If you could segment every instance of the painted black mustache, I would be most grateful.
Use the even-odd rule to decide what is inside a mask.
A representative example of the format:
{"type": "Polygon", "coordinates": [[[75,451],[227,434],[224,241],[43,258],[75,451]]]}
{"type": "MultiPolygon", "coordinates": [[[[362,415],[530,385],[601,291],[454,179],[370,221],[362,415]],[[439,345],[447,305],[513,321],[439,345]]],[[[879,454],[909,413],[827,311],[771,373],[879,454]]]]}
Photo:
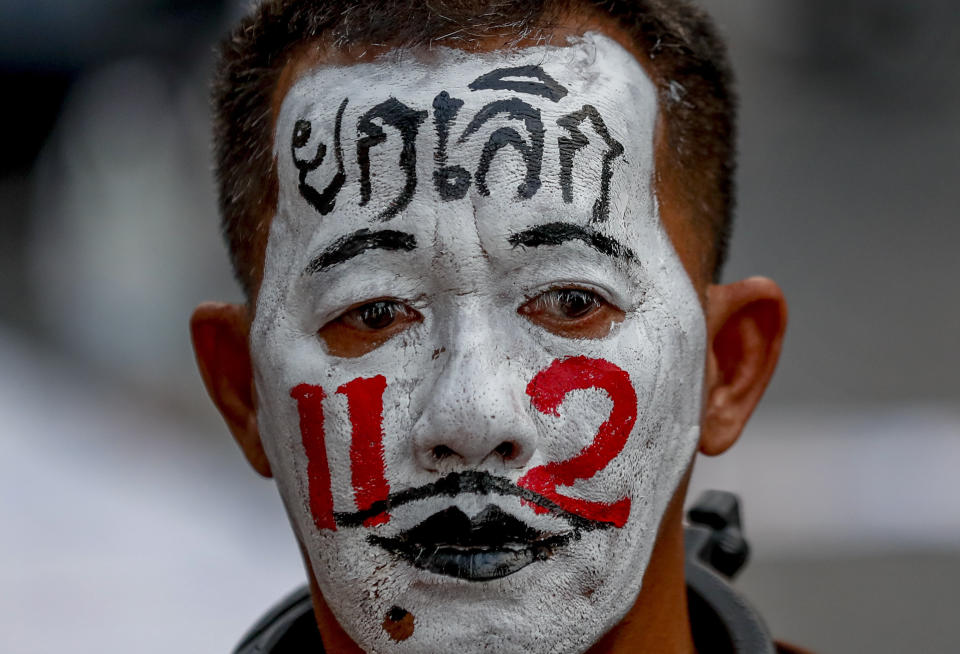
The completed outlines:
{"type": "Polygon", "coordinates": [[[496,476],[484,471],[471,470],[451,473],[434,482],[417,487],[402,490],[391,494],[385,499],[373,503],[368,509],[354,512],[335,512],[334,517],[338,527],[360,527],[365,520],[372,518],[409,503],[433,497],[453,497],[461,494],[494,495],[517,497],[541,508],[553,515],[564,519],[577,530],[588,531],[613,527],[613,523],[588,519],[565,510],[549,499],[531,490],[522,488],[505,478],[496,476]]]}
{"type": "Polygon", "coordinates": [[[369,535],[367,541],[405,560],[415,567],[435,573],[471,581],[486,581],[508,576],[534,562],[547,560],[556,549],[565,545],[571,540],[580,538],[580,530],[574,529],[565,533],[550,535],[533,528],[494,505],[489,505],[471,519],[456,506],[435,513],[414,527],[391,538],[369,535]]]}

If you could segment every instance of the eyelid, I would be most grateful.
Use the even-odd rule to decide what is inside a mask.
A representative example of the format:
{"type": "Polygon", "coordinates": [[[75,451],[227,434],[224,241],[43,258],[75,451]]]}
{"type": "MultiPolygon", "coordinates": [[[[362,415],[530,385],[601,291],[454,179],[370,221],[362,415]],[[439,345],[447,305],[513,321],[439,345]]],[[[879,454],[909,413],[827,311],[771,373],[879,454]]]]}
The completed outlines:
{"type": "Polygon", "coordinates": [[[621,310],[625,310],[617,300],[614,293],[607,289],[590,283],[580,282],[555,282],[532,292],[525,294],[525,299],[524,304],[531,302],[540,298],[549,293],[565,290],[579,290],[589,292],[595,294],[603,301],[621,310]]]}
{"type": "Polygon", "coordinates": [[[369,304],[374,304],[378,302],[394,302],[423,316],[427,305],[424,295],[420,294],[412,298],[405,298],[394,295],[385,295],[375,296],[337,306],[330,307],[314,311],[312,315],[312,321],[315,330],[340,319],[347,314],[369,304]]]}
{"type": "MultiPolygon", "coordinates": [[[[511,280],[523,280],[514,284],[514,288],[519,287],[531,298],[538,294],[551,288],[570,286],[583,288],[596,292],[613,305],[624,310],[635,307],[646,285],[646,281],[639,265],[626,268],[617,264],[613,259],[589,249],[584,257],[582,252],[571,252],[569,257],[543,257],[530,255],[501,271],[511,280]]],[[[529,249],[527,254],[538,252],[529,249]]]]}
{"type": "Polygon", "coordinates": [[[420,312],[411,302],[396,298],[390,297],[379,297],[352,304],[351,306],[338,312],[324,324],[327,324],[343,318],[348,315],[352,314],[369,305],[374,305],[382,303],[394,304],[398,313],[412,313],[419,314],[420,312]]]}
{"type": "Polygon", "coordinates": [[[378,299],[359,305],[340,314],[335,320],[341,320],[349,316],[354,316],[362,320],[363,309],[381,304],[385,304],[390,305],[396,316],[415,314],[420,313],[405,303],[396,300],[386,299],[378,299]]]}
{"type": "Polygon", "coordinates": [[[422,313],[428,304],[425,300],[429,288],[422,275],[415,278],[399,272],[395,273],[388,269],[370,268],[358,270],[352,260],[332,269],[323,275],[300,276],[297,281],[298,287],[290,296],[298,300],[294,307],[304,331],[313,331],[349,311],[365,304],[382,300],[391,300],[406,304],[422,313]]]}
{"type": "Polygon", "coordinates": [[[564,288],[548,290],[529,301],[525,306],[532,305],[549,309],[555,309],[559,307],[564,303],[561,294],[566,293],[581,293],[595,306],[601,306],[604,304],[610,304],[603,297],[596,293],[586,289],[571,287],[564,287],[564,288]]]}

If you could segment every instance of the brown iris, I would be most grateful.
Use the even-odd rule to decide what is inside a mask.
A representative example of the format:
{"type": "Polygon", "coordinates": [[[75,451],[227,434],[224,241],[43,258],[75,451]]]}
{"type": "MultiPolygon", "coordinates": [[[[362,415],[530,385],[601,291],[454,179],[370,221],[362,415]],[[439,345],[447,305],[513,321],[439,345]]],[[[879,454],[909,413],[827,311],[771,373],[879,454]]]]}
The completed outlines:
{"type": "Polygon", "coordinates": [[[518,309],[518,313],[537,325],[552,333],[566,338],[595,339],[606,336],[614,323],[620,323],[624,318],[624,312],[611,304],[595,292],[583,288],[570,287],[553,289],[540,294],[529,301],[518,309]]]}

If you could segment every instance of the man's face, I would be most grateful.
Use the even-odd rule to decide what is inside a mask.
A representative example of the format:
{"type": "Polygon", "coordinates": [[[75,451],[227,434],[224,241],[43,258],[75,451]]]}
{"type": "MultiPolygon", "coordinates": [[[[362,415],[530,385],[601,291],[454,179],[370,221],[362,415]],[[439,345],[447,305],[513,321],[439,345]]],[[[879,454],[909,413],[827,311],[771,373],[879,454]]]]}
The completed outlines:
{"type": "Polygon", "coordinates": [[[653,186],[656,89],[636,60],[611,39],[591,33],[566,45],[477,54],[441,49],[422,59],[386,55],[378,63],[320,67],[303,76],[286,95],[277,121],[275,148],[280,189],[251,336],[261,435],[286,506],[327,603],[348,634],[365,649],[380,652],[575,652],[584,650],[624,616],[639,591],[661,519],[697,445],[705,342],[703,316],[698,298],[660,222],[653,186]]]}

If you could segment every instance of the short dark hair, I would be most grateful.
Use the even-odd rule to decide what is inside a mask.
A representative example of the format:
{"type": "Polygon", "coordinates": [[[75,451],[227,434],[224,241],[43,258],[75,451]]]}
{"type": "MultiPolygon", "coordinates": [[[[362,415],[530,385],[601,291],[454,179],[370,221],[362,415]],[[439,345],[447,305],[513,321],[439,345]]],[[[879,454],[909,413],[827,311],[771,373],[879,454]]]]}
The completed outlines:
{"type": "Polygon", "coordinates": [[[707,13],[682,0],[264,0],[220,43],[212,91],[216,174],[223,234],[227,242],[234,271],[249,300],[255,296],[270,217],[276,206],[278,182],[272,153],[273,97],[285,65],[306,45],[324,40],[334,47],[363,44],[414,47],[427,43],[469,46],[472,39],[509,33],[521,38],[537,29],[550,29],[549,20],[578,13],[611,17],[633,40],[637,49],[649,58],[644,64],[658,88],[659,106],[665,120],[668,162],[658,161],[658,176],[665,162],[673,192],[712,246],[706,258],[706,269],[717,279],[725,258],[732,219],[736,106],[726,49],[707,13]]]}

